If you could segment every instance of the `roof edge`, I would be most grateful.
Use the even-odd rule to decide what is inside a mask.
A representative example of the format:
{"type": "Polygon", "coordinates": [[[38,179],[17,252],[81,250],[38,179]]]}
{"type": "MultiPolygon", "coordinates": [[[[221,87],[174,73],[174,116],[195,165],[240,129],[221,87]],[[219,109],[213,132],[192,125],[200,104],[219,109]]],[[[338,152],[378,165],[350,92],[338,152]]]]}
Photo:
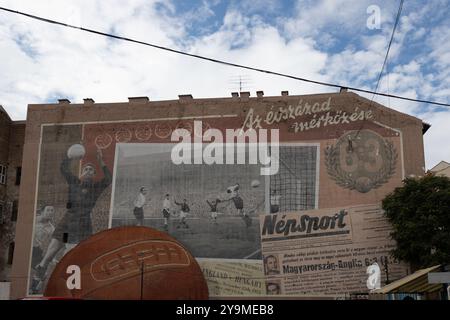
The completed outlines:
{"type": "Polygon", "coordinates": [[[5,114],[9,121],[12,122],[13,122],[13,121],[7,112],[3,107],[4,106],[0,105],[0,112],[5,114]]]}

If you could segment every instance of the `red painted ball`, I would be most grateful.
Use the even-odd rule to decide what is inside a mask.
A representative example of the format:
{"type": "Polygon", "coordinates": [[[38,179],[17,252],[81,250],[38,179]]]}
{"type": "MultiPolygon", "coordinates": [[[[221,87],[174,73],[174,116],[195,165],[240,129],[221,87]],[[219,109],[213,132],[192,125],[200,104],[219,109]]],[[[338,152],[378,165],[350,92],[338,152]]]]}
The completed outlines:
{"type": "Polygon", "coordinates": [[[45,291],[44,296],[53,296],[82,299],[159,300],[177,300],[208,299],[208,288],[202,272],[194,257],[176,240],[165,233],[146,227],[120,227],[107,230],[96,234],[79,244],[65,255],[56,267],[49,280],[45,291]],[[81,289],[69,289],[67,285],[68,279],[73,280],[73,274],[67,272],[69,266],[79,266],[81,289]]]}

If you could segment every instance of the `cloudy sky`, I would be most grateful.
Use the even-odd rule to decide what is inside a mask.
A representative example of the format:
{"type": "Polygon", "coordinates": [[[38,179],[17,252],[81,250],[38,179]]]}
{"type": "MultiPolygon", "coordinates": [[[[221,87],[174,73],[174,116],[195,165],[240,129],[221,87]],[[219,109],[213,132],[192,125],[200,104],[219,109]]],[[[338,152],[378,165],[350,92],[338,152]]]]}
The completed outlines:
{"type": "MultiPolygon", "coordinates": [[[[163,0],[0,0],[1,6],[88,28],[116,34],[192,53],[312,79],[373,90],[382,65],[400,0],[301,0],[293,1],[255,0],[163,0]],[[368,28],[367,19],[371,21],[371,4],[379,7],[381,19],[379,28],[368,28]]],[[[279,95],[281,90],[288,90],[292,94],[335,92],[334,89],[206,62],[147,47],[105,38],[32,20],[9,13],[0,12],[0,102],[14,120],[25,119],[27,104],[33,103],[55,102],[58,98],[67,97],[73,102],[81,102],[83,98],[91,97],[97,102],[127,101],[129,96],[148,96],[153,100],[176,99],[179,94],[191,93],[197,98],[230,96],[231,91],[239,91],[238,79],[242,78],[244,91],[264,90],[265,95],[279,95]]],[[[417,98],[450,103],[450,20],[445,16],[450,10],[450,2],[446,0],[407,0],[405,4],[388,62],[388,72],[382,78],[379,91],[417,98]]],[[[418,117],[433,125],[425,136],[426,164],[428,169],[441,160],[450,161],[450,146],[447,142],[450,131],[450,109],[392,99],[376,98],[382,104],[418,117]]]]}

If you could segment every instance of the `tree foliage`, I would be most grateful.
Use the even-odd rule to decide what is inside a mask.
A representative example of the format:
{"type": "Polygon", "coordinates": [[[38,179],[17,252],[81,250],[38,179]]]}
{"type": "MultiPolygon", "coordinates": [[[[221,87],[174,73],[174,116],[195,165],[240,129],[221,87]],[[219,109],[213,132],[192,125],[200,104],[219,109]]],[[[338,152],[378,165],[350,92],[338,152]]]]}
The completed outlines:
{"type": "Polygon", "coordinates": [[[421,178],[406,178],[402,187],[397,188],[381,202],[386,215],[393,227],[392,237],[397,243],[397,247],[392,253],[396,258],[411,263],[414,268],[420,268],[450,262],[450,179],[446,177],[427,175],[421,178]]]}

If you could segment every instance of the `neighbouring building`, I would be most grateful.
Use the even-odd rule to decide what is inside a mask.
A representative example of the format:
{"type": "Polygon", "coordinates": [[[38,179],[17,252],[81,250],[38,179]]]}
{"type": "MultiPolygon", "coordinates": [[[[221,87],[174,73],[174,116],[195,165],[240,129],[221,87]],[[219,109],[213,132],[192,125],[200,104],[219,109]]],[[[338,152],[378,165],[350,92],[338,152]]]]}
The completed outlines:
{"type": "Polygon", "coordinates": [[[42,294],[49,276],[57,263],[71,248],[94,233],[119,226],[141,224],[167,232],[181,242],[198,260],[208,282],[211,297],[285,295],[333,297],[366,292],[366,268],[376,262],[382,264],[381,281],[386,278],[383,270],[388,270],[391,282],[410,273],[409,265],[390,259],[389,252],[395,245],[389,238],[389,227],[380,210],[381,200],[401,184],[405,176],[425,174],[423,135],[429,127],[419,119],[388,108],[344,89],[337,93],[291,96],[287,91],[276,97],[267,97],[259,90],[254,98],[248,92],[234,93],[228,98],[195,99],[189,94],[170,101],[151,101],[146,97],[136,97],[122,103],[96,103],[91,98],[78,105],[64,98],[55,104],[29,104],[26,122],[12,122],[5,113],[1,112],[0,148],[5,151],[0,154],[0,203],[4,225],[9,232],[1,235],[4,258],[15,244],[11,275],[11,298],[42,294]],[[227,148],[211,142],[242,142],[253,137],[269,144],[267,148],[234,148],[232,158],[226,159],[227,148]],[[267,163],[261,156],[265,151],[277,165],[271,175],[261,175],[267,163]],[[189,150],[178,141],[204,142],[202,148],[189,150]],[[7,169],[6,184],[1,182],[2,167],[7,169]],[[175,129],[184,129],[176,142],[173,135],[175,129]],[[255,129],[253,136],[245,130],[255,129]]]}
{"type": "Polygon", "coordinates": [[[19,191],[21,179],[22,153],[24,143],[25,129],[25,121],[12,121],[1,105],[0,107],[0,285],[3,287],[9,286],[10,278],[10,273],[12,265],[15,246],[15,231],[18,213],[19,191]]]}
{"type": "Polygon", "coordinates": [[[443,176],[448,177],[450,178],[450,163],[449,163],[445,161],[441,161],[435,166],[429,170],[432,173],[439,176],[443,176]]]}

